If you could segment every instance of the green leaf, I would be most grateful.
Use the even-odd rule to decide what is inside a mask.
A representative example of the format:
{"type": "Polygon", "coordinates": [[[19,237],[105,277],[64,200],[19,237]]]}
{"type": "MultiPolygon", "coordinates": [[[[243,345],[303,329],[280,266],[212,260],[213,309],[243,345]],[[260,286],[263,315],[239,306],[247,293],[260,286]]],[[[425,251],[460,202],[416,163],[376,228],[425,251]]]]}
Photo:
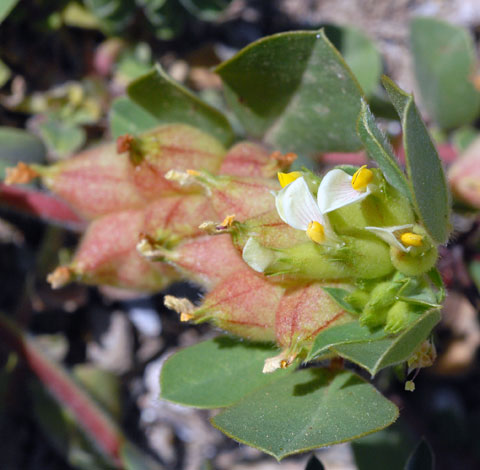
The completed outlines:
{"type": "Polygon", "coordinates": [[[232,58],[218,66],[216,70],[223,80],[227,100],[248,133],[254,137],[263,137],[266,142],[281,150],[308,154],[330,151],[353,151],[359,149],[360,142],[355,132],[355,124],[360,109],[361,89],[347,65],[338,52],[327,39],[323,31],[314,32],[298,31],[277,34],[257,41],[243,49],[232,58]]]}
{"type": "Polygon", "coordinates": [[[129,24],[133,18],[135,11],[135,5],[134,0],[84,0],[85,4],[96,18],[100,21],[103,31],[109,34],[118,34],[123,33],[125,29],[129,24]]]}
{"type": "Polygon", "coordinates": [[[361,326],[358,321],[355,321],[341,325],[333,326],[324,330],[317,335],[309,352],[306,360],[309,361],[319,355],[326,352],[330,348],[334,346],[353,343],[359,343],[370,342],[387,337],[388,333],[381,328],[373,332],[370,331],[368,327],[361,326]]]}
{"type": "Polygon", "coordinates": [[[159,124],[157,119],[140,106],[135,103],[127,97],[118,97],[112,104],[109,115],[110,127],[112,135],[115,139],[120,136],[128,133],[134,135],[151,129],[155,127],[159,124]]]}
{"type": "Polygon", "coordinates": [[[39,124],[39,132],[49,148],[60,157],[66,157],[71,155],[77,151],[85,142],[86,138],[85,130],[81,127],[68,121],[62,121],[53,116],[47,116],[45,121],[39,124]]]}
{"type": "Polygon", "coordinates": [[[291,454],[351,440],[386,427],[396,420],[398,413],[396,406],[385,398],[371,385],[349,371],[342,371],[335,374],[328,370],[309,368],[283,377],[253,393],[237,404],[225,410],[213,418],[212,423],[220,430],[236,440],[257,448],[279,459],[291,454]]]}
{"type": "Polygon", "coordinates": [[[476,67],[476,57],[475,48],[472,38],[467,30],[461,27],[455,26],[435,18],[417,17],[410,24],[410,39],[413,56],[415,74],[419,87],[422,101],[431,117],[440,127],[448,129],[472,122],[478,115],[480,108],[480,93],[476,90],[472,80],[476,67]]]}
{"type": "Polygon", "coordinates": [[[394,337],[387,337],[369,342],[359,342],[348,344],[341,344],[331,347],[331,350],[342,357],[355,363],[369,371],[372,376],[382,369],[405,361],[409,358],[414,351],[429,335],[436,324],[440,321],[441,315],[439,310],[432,310],[423,314],[406,329],[394,337]]]}
{"type": "Polygon", "coordinates": [[[374,117],[365,101],[362,100],[361,112],[357,122],[357,132],[364,145],[369,157],[376,162],[383,173],[388,182],[404,195],[411,200],[413,199],[412,191],[403,172],[400,168],[397,161],[393,150],[385,135],[377,126],[374,117]]]}
{"type": "Polygon", "coordinates": [[[344,299],[352,293],[342,288],[326,287],[322,287],[323,290],[345,310],[356,315],[361,314],[361,311],[356,308],[348,302],[348,301],[344,299]]]}
{"type": "Polygon", "coordinates": [[[6,17],[7,17],[18,2],[18,0],[2,0],[0,3],[0,23],[2,23],[6,17]]]}
{"type": "Polygon", "coordinates": [[[202,130],[217,138],[226,146],[232,143],[234,136],[233,131],[227,119],[221,112],[202,101],[191,92],[177,83],[166,74],[158,64],[152,71],[129,84],[127,91],[129,98],[156,118],[158,124],[177,123],[189,124],[202,130]]]}
{"type": "Polygon", "coordinates": [[[405,467],[405,470],[434,470],[434,457],[432,449],[423,438],[409,458],[405,467]]]}
{"type": "Polygon", "coordinates": [[[42,141],[38,137],[23,130],[9,127],[0,127],[0,179],[3,180],[5,176],[5,168],[14,166],[20,161],[27,163],[44,163],[46,155],[46,149],[42,141]]]}
{"type": "Polygon", "coordinates": [[[307,463],[307,467],[306,465],[305,470],[325,470],[325,468],[320,460],[314,455],[313,454],[307,463]]]}
{"type": "Polygon", "coordinates": [[[232,3],[232,0],[179,0],[183,7],[190,13],[196,17],[202,20],[207,21],[212,21],[216,20],[221,13],[232,3]]]}
{"type": "Polygon", "coordinates": [[[279,351],[267,346],[245,342],[226,336],[221,336],[212,340],[206,341],[180,351],[166,361],[160,377],[162,398],[180,404],[202,408],[215,408],[228,406],[238,401],[247,394],[271,382],[281,376],[290,373],[292,368],[278,371],[272,374],[262,374],[265,359],[276,355],[279,351]]]}
{"type": "Polygon", "coordinates": [[[332,43],[340,52],[361,86],[367,96],[371,95],[378,86],[380,77],[382,70],[382,61],[381,56],[374,42],[360,30],[347,26],[329,25],[325,27],[325,34],[332,43]]]}
{"type": "Polygon", "coordinates": [[[412,96],[406,93],[396,86],[389,78],[384,76],[382,80],[384,86],[401,119],[403,131],[403,142],[405,150],[408,177],[413,188],[414,203],[418,216],[433,239],[439,243],[445,243],[448,239],[449,232],[448,228],[450,213],[450,200],[444,172],[436,150],[430,138],[418,111],[412,96]]]}

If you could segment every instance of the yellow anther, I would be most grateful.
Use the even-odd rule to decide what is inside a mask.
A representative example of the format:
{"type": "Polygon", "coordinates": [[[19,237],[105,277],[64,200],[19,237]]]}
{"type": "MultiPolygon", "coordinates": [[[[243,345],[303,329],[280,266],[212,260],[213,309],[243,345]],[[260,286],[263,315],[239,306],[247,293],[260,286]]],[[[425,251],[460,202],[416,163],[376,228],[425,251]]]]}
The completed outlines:
{"type": "Polygon", "coordinates": [[[373,172],[367,168],[367,165],[364,165],[356,171],[352,177],[351,184],[353,188],[358,191],[364,191],[373,178],[373,172]]]}
{"type": "Polygon", "coordinates": [[[423,238],[423,236],[421,235],[409,232],[408,232],[401,234],[400,239],[403,244],[407,246],[413,246],[417,247],[422,246],[423,238]]]}
{"type": "Polygon", "coordinates": [[[230,228],[235,220],[235,214],[226,216],[220,225],[221,228],[230,228]]]}
{"type": "Polygon", "coordinates": [[[308,237],[313,241],[320,244],[324,242],[325,238],[324,227],[320,223],[316,221],[313,221],[309,223],[309,224],[306,231],[308,237]]]}
{"type": "Polygon", "coordinates": [[[200,172],[196,170],[191,169],[187,169],[186,172],[188,175],[192,176],[196,176],[200,175],[200,172]]]}
{"type": "Polygon", "coordinates": [[[278,179],[282,187],[283,188],[297,179],[302,176],[302,172],[295,171],[288,173],[277,172],[278,179]]]}
{"type": "Polygon", "coordinates": [[[180,321],[183,322],[187,322],[193,319],[194,317],[194,315],[186,313],[181,313],[180,316],[180,321]]]}

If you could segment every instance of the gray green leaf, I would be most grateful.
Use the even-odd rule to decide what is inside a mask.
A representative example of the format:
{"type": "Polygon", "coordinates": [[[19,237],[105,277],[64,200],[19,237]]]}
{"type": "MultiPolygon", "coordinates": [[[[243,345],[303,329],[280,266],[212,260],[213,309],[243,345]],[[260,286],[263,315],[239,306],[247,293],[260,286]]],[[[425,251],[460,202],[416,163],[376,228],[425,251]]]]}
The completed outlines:
{"type": "Polygon", "coordinates": [[[146,131],[155,127],[158,125],[158,120],[143,108],[135,103],[127,97],[118,97],[112,104],[109,115],[110,127],[112,136],[115,138],[128,133],[134,135],[146,131]]]}
{"type": "Polygon", "coordinates": [[[414,322],[406,329],[394,337],[386,337],[369,342],[359,342],[347,344],[341,344],[331,347],[332,351],[364,368],[374,375],[383,368],[406,361],[420,344],[427,338],[436,324],[440,321],[441,315],[439,310],[432,310],[419,316],[418,320],[414,322]]]}
{"type": "Polygon", "coordinates": [[[277,354],[279,351],[264,345],[254,344],[242,341],[226,336],[221,336],[214,339],[200,343],[180,351],[166,361],[163,367],[160,379],[162,398],[180,404],[202,408],[215,408],[228,406],[238,401],[247,394],[275,380],[279,377],[291,373],[292,368],[278,371],[272,374],[262,374],[264,360],[277,354]]]}
{"type": "Polygon", "coordinates": [[[405,150],[408,177],[413,188],[414,203],[418,216],[433,239],[439,243],[445,243],[448,239],[449,233],[450,199],[446,182],[446,178],[438,155],[419,113],[412,96],[397,87],[393,81],[384,76],[381,80],[400,117],[403,130],[403,142],[405,150]]]}
{"type": "Polygon", "coordinates": [[[158,64],[151,72],[135,80],[128,86],[127,93],[131,100],[157,119],[157,124],[180,123],[188,124],[202,130],[218,139],[226,146],[232,143],[234,136],[233,131],[226,117],[219,111],[201,100],[190,91],[176,82],[165,73],[158,64]]]}
{"type": "Polygon", "coordinates": [[[366,102],[362,100],[361,112],[357,122],[357,132],[364,145],[369,157],[378,164],[388,182],[398,190],[405,196],[412,200],[412,191],[403,172],[399,166],[392,148],[386,137],[376,124],[375,119],[366,102]]]}
{"type": "Polygon", "coordinates": [[[374,387],[349,371],[343,371],[336,373],[323,369],[309,368],[284,376],[254,392],[238,403],[228,408],[213,418],[212,423],[223,432],[236,440],[257,448],[275,457],[280,460],[288,455],[351,440],[382,429],[394,422],[399,414],[395,405],[382,396],[374,387]]]}
{"type": "Polygon", "coordinates": [[[361,326],[358,321],[355,321],[341,325],[333,326],[324,330],[317,335],[306,359],[308,361],[328,351],[331,347],[353,343],[369,343],[373,341],[387,337],[388,333],[383,330],[383,328],[378,329],[373,332],[366,326],[361,326]]]}
{"type": "Polygon", "coordinates": [[[9,127],[0,127],[0,179],[3,180],[5,176],[5,168],[14,166],[20,161],[27,163],[44,163],[46,155],[46,149],[41,139],[23,130],[9,127]]]}
{"type": "Polygon", "coordinates": [[[360,108],[360,100],[363,94],[357,81],[341,56],[328,40],[323,32],[296,31],[278,34],[261,39],[246,47],[232,58],[218,66],[216,70],[223,80],[227,100],[248,133],[254,137],[264,137],[265,141],[282,150],[307,154],[330,151],[352,151],[360,149],[360,142],[355,132],[355,124],[360,108]]]}
{"type": "Polygon", "coordinates": [[[469,32],[465,29],[434,18],[418,17],[411,22],[410,29],[410,39],[414,65],[414,70],[419,87],[422,101],[431,117],[440,127],[448,129],[472,122],[477,117],[480,110],[480,93],[476,90],[472,80],[476,66],[476,56],[474,44],[469,32]]]}

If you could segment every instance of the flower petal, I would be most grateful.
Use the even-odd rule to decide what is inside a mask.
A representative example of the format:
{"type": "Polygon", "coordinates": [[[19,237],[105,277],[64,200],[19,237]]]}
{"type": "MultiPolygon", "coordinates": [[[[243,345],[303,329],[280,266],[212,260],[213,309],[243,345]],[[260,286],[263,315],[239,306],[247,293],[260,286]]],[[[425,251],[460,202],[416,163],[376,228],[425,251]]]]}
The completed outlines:
{"type": "Polygon", "coordinates": [[[270,250],[266,248],[261,246],[254,238],[250,237],[245,245],[243,249],[242,256],[243,260],[254,270],[258,272],[263,273],[268,266],[274,261],[275,257],[274,253],[270,250]]]}
{"type": "Polygon", "coordinates": [[[297,179],[278,192],[276,196],[276,207],[279,215],[283,221],[295,229],[307,230],[309,222],[316,221],[325,226],[324,218],[312,195],[304,178],[302,177],[297,179]]]}
{"type": "Polygon", "coordinates": [[[349,174],[339,169],[334,169],[327,173],[320,184],[317,196],[318,205],[322,213],[324,214],[345,206],[362,200],[369,195],[371,191],[367,185],[367,190],[363,192],[353,189],[351,182],[352,178],[349,174]]]}
{"type": "Polygon", "coordinates": [[[408,252],[411,250],[411,246],[407,247],[404,246],[395,235],[395,232],[407,230],[412,228],[413,226],[411,223],[406,225],[395,226],[385,227],[365,227],[365,229],[373,233],[391,246],[393,246],[404,252],[408,252]]]}

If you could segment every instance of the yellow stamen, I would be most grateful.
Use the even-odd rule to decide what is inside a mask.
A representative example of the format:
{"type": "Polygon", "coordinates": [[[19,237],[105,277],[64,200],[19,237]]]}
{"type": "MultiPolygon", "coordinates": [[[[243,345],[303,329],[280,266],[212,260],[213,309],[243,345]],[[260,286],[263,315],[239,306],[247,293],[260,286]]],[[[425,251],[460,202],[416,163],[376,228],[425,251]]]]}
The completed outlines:
{"type": "Polygon", "coordinates": [[[302,176],[302,172],[295,171],[288,173],[277,172],[278,179],[282,187],[283,188],[297,179],[302,176]]]}
{"type": "Polygon", "coordinates": [[[311,221],[313,222],[310,222],[306,231],[308,237],[313,241],[320,244],[324,242],[325,241],[325,237],[324,228],[320,223],[316,221],[311,221]]]}
{"type": "Polygon", "coordinates": [[[230,228],[235,220],[235,214],[226,216],[220,225],[221,228],[230,228]]]}
{"type": "Polygon", "coordinates": [[[352,177],[351,184],[353,188],[358,191],[364,191],[373,178],[373,172],[367,168],[367,165],[364,165],[356,171],[352,177]]]}
{"type": "Polygon", "coordinates": [[[417,247],[422,246],[423,236],[421,235],[409,232],[408,232],[401,234],[400,239],[403,244],[407,246],[413,246],[417,247]]]}
{"type": "Polygon", "coordinates": [[[192,176],[196,176],[200,175],[200,172],[196,170],[191,169],[187,169],[186,172],[188,175],[192,176]]]}
{"type": "Polygon", "coordinates": [[[183,322],[187,322],[193,319],[194,317],[194,315],[186,313],[181,313],[180,316],[180,321],[183,322]]]}

